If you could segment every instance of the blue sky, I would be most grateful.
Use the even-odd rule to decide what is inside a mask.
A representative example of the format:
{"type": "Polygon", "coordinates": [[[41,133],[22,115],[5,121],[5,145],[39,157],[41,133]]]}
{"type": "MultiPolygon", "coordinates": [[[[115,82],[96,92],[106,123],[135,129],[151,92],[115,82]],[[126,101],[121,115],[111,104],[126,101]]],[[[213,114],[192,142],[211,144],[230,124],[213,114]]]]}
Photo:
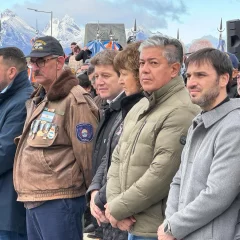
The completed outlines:
{"type": "MultiPolygon", "coordinates": [[[[164,34],[176,37],[178,27],[180,34],[180,38],[184,43],[188,43],[192,40],[207,35],[219,36],[217,29],[219,27],[221,16],[223,20],[223,27],[226,28],[226,21],[239,18],[240,6],[240,0],[170,0],[60,0],[8,0],[6,1],[1,1],[0,12],[7,8],[12,10],[23,19],[30,24],[34,22],[38,19],[39,27],[43,27],[48,22],[50,17],[46,14],[33,12],[26,9],[28,7],[46,11],[53,11],[53,16],[60,18],[67,14],[74,18],[76,23],[83,26],[89,22],[113,22],[124,23],[126,28],[132,27],[135,17],[138,24],[153,30],[156,29],[164,34]]],[[[223,35],[226,36],[226,29],[223,35]]]]}

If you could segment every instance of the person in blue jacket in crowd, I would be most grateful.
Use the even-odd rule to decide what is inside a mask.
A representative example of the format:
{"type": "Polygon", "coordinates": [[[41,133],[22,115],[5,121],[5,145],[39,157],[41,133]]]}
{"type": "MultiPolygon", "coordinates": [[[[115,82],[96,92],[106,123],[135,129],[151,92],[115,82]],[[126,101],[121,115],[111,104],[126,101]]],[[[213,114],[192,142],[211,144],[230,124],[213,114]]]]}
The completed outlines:
{"type": "Polygon", "coordinates": [[[15,47],[0,48],[0,240],[23,240],[27,239],[26,228],[25,209],[23,203],[17,202],[17,196],[13,186],[13,165],[16,146],[14,142],[14,138],[21,135],[26,116],[25,102],[30,96],[33,90],[32,86],[28,79],[27,67],[26,60],[22,51],[15,47]]]}

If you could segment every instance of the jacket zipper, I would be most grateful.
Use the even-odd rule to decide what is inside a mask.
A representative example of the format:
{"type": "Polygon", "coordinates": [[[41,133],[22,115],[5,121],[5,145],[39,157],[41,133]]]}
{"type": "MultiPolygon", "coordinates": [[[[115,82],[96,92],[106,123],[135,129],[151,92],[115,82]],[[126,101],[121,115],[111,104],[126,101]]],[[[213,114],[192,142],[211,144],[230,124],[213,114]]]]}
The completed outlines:
{"type": "Polygon", "coordinates": [[[134,154],[137,142],[138,139],[140,135],[142,130],[144,127],[146,123],[146,119],[141,126],[134,140],[133,147],[132,148],[131,155],[134,154]]]}

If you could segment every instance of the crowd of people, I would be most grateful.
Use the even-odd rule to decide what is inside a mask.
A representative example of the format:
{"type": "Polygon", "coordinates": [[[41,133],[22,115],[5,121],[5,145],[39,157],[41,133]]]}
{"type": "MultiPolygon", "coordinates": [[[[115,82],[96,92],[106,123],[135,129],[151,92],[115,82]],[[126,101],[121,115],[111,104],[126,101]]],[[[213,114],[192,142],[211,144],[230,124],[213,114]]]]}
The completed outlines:
{"type": "Polygon", "coordinates": [[[0,213],[0,240],[82,240],[84,231],[91,238],[112,240],[240,240],[240,151],[238,147],[240,140],[240,81],[239,62],[235,55],[212,48],[204,48],[190,54],[184,54],[182,44],[179,40],[165,36],[153,36],[141,42],[136,41],[128,44],[120,51],[106,49],[91,57],[91,53],[86,47],[81,49],[74,41],[71,45],[72,52],[67,58],[58,40],[47,35],[36,39],[28,56],[16,47],[0,48],[0,213]],[[29,80],[29,68],[34,78],[34,83],[29,80]]]}

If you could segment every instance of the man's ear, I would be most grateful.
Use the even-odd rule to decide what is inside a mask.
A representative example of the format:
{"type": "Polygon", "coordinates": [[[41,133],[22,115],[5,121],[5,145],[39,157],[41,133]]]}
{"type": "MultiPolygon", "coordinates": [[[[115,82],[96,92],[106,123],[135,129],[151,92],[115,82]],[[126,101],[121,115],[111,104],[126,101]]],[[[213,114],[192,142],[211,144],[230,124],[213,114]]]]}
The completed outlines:
{"type": "Polygon", "coordinates": [[[236,78],[239,72],[237,68],[236,70],[234,67],[232,74],[232,78],[236,78]]]}
{"type": "Polygon", "coordinates": [[[63,56],[59,56],[57,59],[57,69],[59,70],[63,68],[65,61],[64,57],[63,56]]]}
{"type": "Polygon", "coordinates": [[[230,79],[230,77],[228,73],[224,73],[226,74],[222,74],[220,77],[220,82],[219,83],[220,87],[224,87],[224,89],[227,85],[230,79]]]}
{"type": "Polygon", "coordinates": [[[179,73],[181,68],[181,64],[177,62],[176,62],[172,64],[171,65],[171,69],[172,67],[171,72],[171,77],[173,78],[177,76],[178,76],[179,73]]]}
{"type": "Polygon", "coordinates": [[[7,71],[7,76],[8,76],[10,81],[12,81],[16,76],[18,72],[19,71],[15,68],[17,67],[10,67],[7,71]]]}

